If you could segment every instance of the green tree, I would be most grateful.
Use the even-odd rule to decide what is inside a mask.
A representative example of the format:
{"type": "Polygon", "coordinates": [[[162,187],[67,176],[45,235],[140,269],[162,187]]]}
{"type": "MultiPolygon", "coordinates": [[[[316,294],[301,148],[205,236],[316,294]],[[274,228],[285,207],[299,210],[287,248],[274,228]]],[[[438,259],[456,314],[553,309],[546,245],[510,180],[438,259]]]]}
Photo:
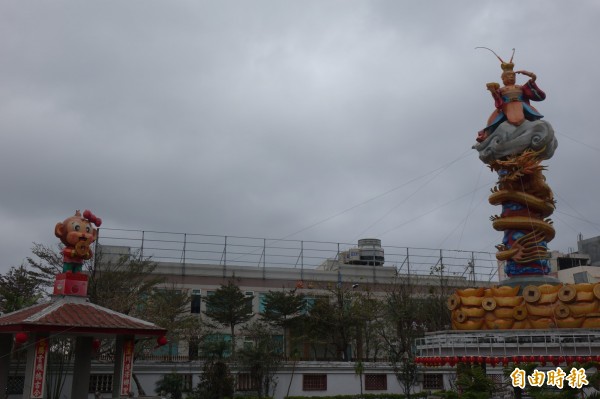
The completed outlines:
{"type": "Polygon", "coordinates": [[[32,272],[23,265],[17,267],[13,267],[5,274],[0,276],[0,313],[6,313],[11,312],[36,304],[43,296],[42,284],[32,272]]]}
{"type": "MultiPolygon", "coordinates": [[[[147,300],[145,305],[135,313],[143,313],[147,316],[147,320],[152,322],[168,330],[167,337],[170,348],[175,343],[185,340],[189,340],[200,335],[202,327],[199,318],[189,312],[189,308],[191,299],[188,291],[180,289],[173,285],[167,289],[155,289],[147,300]]],[[[169,357],[172,351],[169,350],[169,357]]]]}
{"type": "Polygon", "coordinates": [[[274,331],[266,324],[259,321],[255,321],[243,328],[243,332],[246,338],[246,342],[251,342],[240,350],[238,358],[238,366],[240,370],[247,371],[257,390],[258,398],[267,397],[276,384],[276,374],[282,362],[282,356],[280,343],[274,339],[274,331]]]}
{"type": "Polygon", "coordinates": [[[381,329],[381,335],[386,345],[392,367],[397,380],[402,386],[406,398],[410,399],[412,388],[417,380],[417,367],[415,362],[414,343],[416,338],[422,336],[424,325],[422,321],[424,317],[422,306],[422,300],[418,298],[413,286],[410,281],[404,278],[397,277],[391,288],[386,294],[384,310],[384,317],[385,321],[381,329]]]}
{"type": "Polygon", "coordinates": [[[181,399],[183,394],[184,384],[183,376],[174,372],[164,375],[161,379],[156,382],[155,392],[159,394],[163,393],[170,394],[172,399],[181,399]]]}
{"type": "Polygon", "coordinates": [[[357,330],[359,326],[359,318],[356,310],[358,294],[350,289],[342,286],[337,286],[328,290],[330,294],[329,298],[323,298],[315,301],[313,306],[308,312],[308,316],[305,326],[305,338],[309,337],[315,342],[327,343],[327,347],[333,349],[332,357],[345,361],[350,361],[352,357],[351,348],[357,336],[357,330]]]}
{"type": "MultiPolygon", "coordinates": [[[[32,273],[43,287],[52,287],[57,274],[62,273],[63,262],[63,258],[60,252],[62,248],[62,244],[52,247],[37,243],[34,243],[31,250],[34,257],[27,257],[27,262],[32,269],[32,273]]],[[[88,260],[85,264],[89,264],[88,260]]]]}
{"type": "Polygon", "coordinates": [[[449,277],[445,267],[441,262],[430,268],[430,276],[438,278],[438,284],[429,287],[428,294],[422,301],[422,306],[424,318],[422,320],[428,331],[433,331],[446,330],[450,329],[451,323],[451,314],[447,307],[447,299],[454,291],[456,287],[451,287],[449,283],[449,277]]]}
{"type": "Polygon", "coordinates": [[[101,245],[97,251],[95,262],[89,262],[86,267],[90,277],[88,285],[88,295],[93,303],[106,307],[124,314],[145,318],[149,314],[143,310],[147,301],[152,295],[157,287],[165,281],[164,277],[154,274],[157,264],[150,259],[142,257],[139,251],[129,255],[124,255],[114,259],[104,254],[101,245]]]}
{"type": "Polygon", "coordinates": [[[368,359],[376,361],[379,355],[383,350],[385,345],[380,335],[381,328],[384,322],[383,318],[384,302],[380,299],[375,297],[370,290],[355,292],[352,309],[357,322],[356,341],[356,346],[357,358],[361,360],[368,359]]]}
{"type": "Polygon", "coordinates": [[[495,387],[493,380],[487,376],[485,370],[478,365],[472,365],[460,364],[457,371],[458,377],[456,383],[461,391],[461,397],[469,399],[485,399],[491,397],[495,387]]]}
{"type": "Polygon", "coordinates": [[[304,295],[296,293],[296,289],[288,291],[270,291],[264,295],[264,311],[261,315],[262,319],[272,325],[283,329],[284,333],[284,344],[285,354],[289,353],[290,342],[289,333],[290,329],[299,324],[303,316],[305,306],[304,295]]]}
{"type": "Polygon", "coordinates": [[[253,316],[252,311],[252,297],[247,296],[230,280],[227,285],[222,285],[211,295],[206,297],[206,315],[221,325],[230,329],[231,339],[231,348],[232,358],[235,358],[236,348],[235,331],[235,327],[248,321],[253,316]]]}
{"type": "Polygon", "coordinates": [[[362,398],[363,392],[363,377],[365,369],[364,364],[360,359],[359,361],[355,362],[355,368],[354,366],[355,375],[357,375],[359,379],[360,391],[360,395],[362,398]]]}
{"type": "Polygon", "coordinates": [[[50,339],[50,342],[47,367],[47,373],[45,382],[48,399],[60,399],[64,397],[62,393],[66,381],[67,371],[74,358],[74,350],[75,338],[69,337],[54,337],[50,339]]]}
{"type": "Polygon", "coordinates": [[[200,381],[197,386],[188,397],[188,399],[220,399],[233,397],[234,391],[234,379],[227,364],[222,359],[210,359],[205,361],[202,374],[200,376],[200,381]]]}

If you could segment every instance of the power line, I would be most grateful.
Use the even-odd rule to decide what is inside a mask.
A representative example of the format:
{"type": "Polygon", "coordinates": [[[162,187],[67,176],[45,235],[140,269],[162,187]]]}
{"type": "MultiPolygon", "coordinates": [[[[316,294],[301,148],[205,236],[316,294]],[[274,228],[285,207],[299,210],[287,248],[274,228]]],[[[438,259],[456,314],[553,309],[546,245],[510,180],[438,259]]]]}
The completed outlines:
{"type": "Polygon", "coordinates": [[[286,239],[300,233],[310,229],[357,208],[387,195],[404,187],[411,183],[419,180],[427,176],[445,168],[474,153],[469,149],[452,161],[415,178],[411,179],[408,181],[387,191],[370,198],[334,214],[319,221],[303,228],[284,237],[281,239],[286,239]]]}
{"type": "Polygon", "coordinates": [[[482,188],[488,187],[494,182],[490,182],[480,186],[469,192],[446,202],[426,212],[408,220],[378,235],[382,236],[391,232],[407,224],[427,215],[456,201],[465,197],[482,188]]]}
{"type": "Polygon", "coordinates": [[[587,148],[590,149],[600,152],[600,148],[594,146],[586,143],[582,141],[566,135],[561,133],[561,134],[556,133],[558,136],[566,138],[587,148]]]}

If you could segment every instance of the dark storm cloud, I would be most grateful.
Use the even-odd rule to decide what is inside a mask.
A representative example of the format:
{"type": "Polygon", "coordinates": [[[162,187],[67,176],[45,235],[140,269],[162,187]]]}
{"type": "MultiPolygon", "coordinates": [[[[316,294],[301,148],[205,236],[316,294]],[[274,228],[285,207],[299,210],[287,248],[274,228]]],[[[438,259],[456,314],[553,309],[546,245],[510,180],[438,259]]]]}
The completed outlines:
{"type": "Polygon", "coordinates": [[[506,58],[516,46],[516,68],[535,71],[549,98],[538,107],[555,128],[560,147],[549,164],[548,180],[558,197],[557,236],[551,248],[566,250],[581,231],[585,237],[600,234],[599,226],[580,219],[600,222],[593,199],[598,186],[591,176],[584,181],[577,178],[597,169],[600,140],[595,133],[595,68],[599,54],[592,42],[597,33],[598,6],[593,0],[572,5],[542,2],[454,2],[340,1],[104,2],[100,3],[56,2],[35,5],[14,1],[0,4],[0,85],[0,127],[3,133],[0,149],[0,180],[2,184],[0,242],[1,268],[19,264],[28,254],[32,241],[53,244],[52,226],[78,209],[89,208],[104,219],[104,227],[240,235],[292,238],[348,242],[365,234],[379,236],[385,244],[493,251],[501,235],[491,229],[487,216],[497,212],[485,199],[494,177],[469,149],[493,107],[484,83],[499,80],[500,67],[493,55],[473,47],[490,46],[506,58]]]}

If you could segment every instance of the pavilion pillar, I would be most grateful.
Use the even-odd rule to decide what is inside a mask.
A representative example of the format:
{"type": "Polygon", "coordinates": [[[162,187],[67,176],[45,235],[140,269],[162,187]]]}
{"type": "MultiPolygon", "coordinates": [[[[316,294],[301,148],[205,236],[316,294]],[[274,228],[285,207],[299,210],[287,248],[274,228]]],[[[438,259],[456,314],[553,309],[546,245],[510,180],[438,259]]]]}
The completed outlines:
{"type": "Polygon", "coordinates": [[[130,335],[118,335],[116,341],[116,352],[113,376],[113,389],[112,398],[115,399],[123,396],[127,396],[132,389],[131,382],[133,364],[134,342],[134,336],[130,335]]]}
{"type": "Polygon", "coordinates": [[[6,392],[8,384],[8,380],[11,358],[11,354],[13,335],[11,334],[0,334],[0,395],[5,392],[6,392]]]}
{"type": "Polygon", "coordinates": [[[88,394],[91,365],[91,360],[92,344],[93,338],[88,336],[80,336],[76,338],[75,349],[74,372],[71,390],[71,398],[86,398],[88,394]]]}
{"type": "Polygon", "coordinates": [[[36,334],[35,337],[34,343],[28,347],[23,394],[23,399],[33,399],[44,398],[45,383],[47,367],[47,362],[49,351],[49,340],[47,334],[36,334]]]}

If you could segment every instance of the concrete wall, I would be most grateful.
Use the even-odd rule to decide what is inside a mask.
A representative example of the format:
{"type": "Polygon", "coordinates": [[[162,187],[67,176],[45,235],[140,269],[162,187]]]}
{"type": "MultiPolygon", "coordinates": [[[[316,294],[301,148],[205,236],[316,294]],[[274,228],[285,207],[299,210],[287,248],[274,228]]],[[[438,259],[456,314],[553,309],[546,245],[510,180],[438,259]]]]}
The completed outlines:
{"type": "MultiPolygon", "coordinates": [[[[277,399],[283,399],[288,393],[289,386],[289,396],[317,396],[356,395],[360,394],[360,387],[359,378],[355,373],[355,362],[298,362],[293,370],[292,363],[285,364],[277,374],[277,384],[273,397],[277,399]],[[327,391],[303,391],[303,374],[327,374],[327,391]]],[[[134,371],[148,396],[156,395],[154,391],[156,382],[164,375],[174,371],[181,374],[191,374],[193,387],[197,387],[202,368],[202,362],[176,363],[158,363],[143,362],[135,364],[134,371]]],[[[395,377],[391,368],[388,363],[364,363],[364,374],[387,374],[387,390],[383,391],[371,390],[364,390],[364,375],[363,378],[363,393],[402,393],[402,388],[395,377]]],[[[92,368],[92,374],[112,374],[112,366],[108,364],[96,364],[92,368]]],[[[66,378],[63,394],[67,397],[71,384],[71,375],[66,378]]],[[[413,390],[418,393],[421,389],[421,384],[417,383],[413,390]]],[[[10,395],[8,399],[20,399],[22,395],[10,395]]],[[[101,398],[111,398],[111,393],[103,393],[101,398]]],[[[89,393],[88,398],[93,399],[94,395],[89,393]]],[[[138,397],[138,393],[135,389],[135,397],[138,397]]]]}
{"type": "Polygon", "coordinates": [[[586,254],[590,256],[590,260],[592,265],[600,265],[600,236],[578,241],[578,252],[581,253],[586,254]]]}

